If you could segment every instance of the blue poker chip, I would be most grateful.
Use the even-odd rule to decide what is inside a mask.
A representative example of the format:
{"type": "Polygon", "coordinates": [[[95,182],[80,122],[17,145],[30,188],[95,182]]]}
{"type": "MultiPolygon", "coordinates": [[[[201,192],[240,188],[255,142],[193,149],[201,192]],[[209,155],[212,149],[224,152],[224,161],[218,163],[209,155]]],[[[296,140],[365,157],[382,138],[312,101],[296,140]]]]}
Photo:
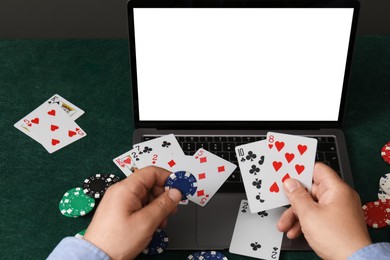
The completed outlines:
{"type": "Polygon", "coordinates": [[[167,248],[169,240],[167,234],[163,231],[161,229],[157,229],[154,234],[151,241],[147,247],[143,251],[144,254],[149,255],[155,255],[160,254],[167,248]]]}
{"type": "Polygon", "coordinates": [[[213,259],[224,260],[228,260],[227,257],[220,252],[216,251],[206,251],[208,252],[204,252],[206,253],[202,255],[203,259],[213,259]]]}
{"type": "Polygon", "coordinates": [[[204,251],[198,251],[191,253],[187,258],[187,260],[199,260],[204,259],[203,255],[207,252],[204,251]]]}
{"type": "Polygon", "coordinates": [[[173,188],[179,189],[182,194],[182,200],[186,200],[188,195],[194,195],[197,189],[197,181],[195,177],[191,173],[184,171],[178,171],[173,173],[167,178],[167,179],[165,183],[165,190],[173,188]]]}

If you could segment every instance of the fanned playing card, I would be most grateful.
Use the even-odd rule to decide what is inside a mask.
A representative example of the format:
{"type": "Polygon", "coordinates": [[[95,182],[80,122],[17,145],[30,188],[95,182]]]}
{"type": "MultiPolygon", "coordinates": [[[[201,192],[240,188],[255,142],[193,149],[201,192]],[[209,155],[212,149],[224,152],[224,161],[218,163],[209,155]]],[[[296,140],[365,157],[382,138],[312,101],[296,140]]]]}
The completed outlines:
{"type": "Polygon", "coordinates": [[[52,153],[86,136],[86,134],[67,114],[60,106],[56,106],[42,106],[36,110],[26,118],[31,124],[26,126],[29,132],[35,137],[38,142],[40,142],[49,153],[52,153]]]}
{"type": "Polygon", "coordinates": [[[35,124],[36,120],[35,118],[30,115],[36,114],[39,109],[46,106],[56,106],[61,107],[61,109],[65,111],[68,116],[74,120],[75,120],[85,113],[84,112],[84,111],[64,98],[57,94],[55,94],[41,105],[26,116],[14,124],[14,127],[18,129],[35,140],[38,141],[36,137],[31,134],[30,128],[35,124]]]}
{"type": "Polygon", "coordinates": [[[284,234],[277,229],[277,223],[285,209],[282,207],[270,210],[263,211],[256,213],[251,213],[248,209],[248,203],[246,200],[242,200],[240,206],[232,238],[229,249],[229,252],[236,254],[248,256],[261,259],[279,259],[283,235],[284,234]]]}
{"type": "Polygon", "coordinates": [[[300,136],[269,132],[267,135],[267,139],[266,148],[268,149],[267,156],[269,159],[265,165],[266,176],[263,180],[263,186],[265,190],[264,199],[284,202],[287,206],[289,202],[283,190],[283,182],[290,177],[298,180],[309,190],[311,190],[312,181],[317,145],[317,141],[315,138],[311,138],[300,136]]]}
{"type": "Polygon", "coordinates": [[[134,162],[130,155],[131,154],[131,150],[113,159],[113,161],[118,167],[126,176],[127,177],[133,173],[134,173],[135,168],[137,168],[137,167],[134,162]]]}
{"type": "Polygon", "coordinates": [[[261,211],[279,207],[284,205],[285,203],[276,201],[272,201],[264,198],[264,189],[263,179],[266,177],[267,173],[265,168],[265,164],[268,159],[266,155],[268,151],[266,146],[267,140],[263,140],[239,146],[238,145],[235,149],[246,193],[249,205],[249,210],[253,213],[261,211]]]}
{"type": "Polygon", "coordinates": [[[184,165],[182,168],[191,173],[196,178],[197,182],[197,189],[194,195],[188,197],[189,200],[201,206],[205,206],[215,194],[218,190],[228,178],[237,166],[222,158],[203,149],[199,149],[192,157],[187,157],[184,165]]]}

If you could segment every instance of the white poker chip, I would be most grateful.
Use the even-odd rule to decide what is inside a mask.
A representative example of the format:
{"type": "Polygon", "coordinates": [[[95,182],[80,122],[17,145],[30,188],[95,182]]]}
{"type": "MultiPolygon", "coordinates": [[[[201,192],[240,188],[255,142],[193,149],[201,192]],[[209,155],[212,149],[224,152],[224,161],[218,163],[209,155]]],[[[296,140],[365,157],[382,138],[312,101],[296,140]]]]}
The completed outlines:
{"type": "Polygon", "coordinates": [[[381,200],[390,200],[390,195],[385,192],[380,188],[379,187],[378,194],[378,198],[381,200]]]}
{"type": "Polygon", "coordinates": [[[388,173],[384,175],[380,178],[379,184],[380,188],[387,194],[390,195],[390,173],[388,173]]]}

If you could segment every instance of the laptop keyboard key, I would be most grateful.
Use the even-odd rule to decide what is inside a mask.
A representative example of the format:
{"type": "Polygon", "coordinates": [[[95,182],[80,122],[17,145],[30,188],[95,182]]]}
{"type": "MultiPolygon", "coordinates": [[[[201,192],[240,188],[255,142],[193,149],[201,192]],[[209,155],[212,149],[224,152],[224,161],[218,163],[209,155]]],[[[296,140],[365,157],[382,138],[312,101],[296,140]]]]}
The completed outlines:
{"type": "Polygon", "coordinates": [[[334,143],[318,143],[317,148],[317,150],[325,152],[336,152],[336,144],[334,143]]]}
{"type": "Polygon", "coordinates": [[[213,142],[212,137],[208,136],[200,136],[199,139],[200,142],[212,142],[212,140],[213,142]]]}
{"type": "Polygon", "coordinates": [[[218,137],[214,137],[214,142],[226,142],[227,141],[227,137],[221,136],[216,136],[218,137]]]}
{"type": "Polygon", "coordinates": [[[241,137],[235,136],[231,136],[233,137],[228,137],[228,141],[231,142],[238,143],[236,142],[241,142],[241,137]]]}
{"type": "Polygon", "coordinates": [[[187,143],[183,143],[183,151],[190,151],[194,152],[196,151],[195,148],[195,143],[189,143],[185,142],[187,143]]]}
{"type": "Polygon", "coordinates": [[[222,148],[223,146],[223,151],[234,151],[235,149],[235,144],[233,143],[223,143],[222,148]]]}
{"type": "Polygon", "coordinates": [[[196,143],[196,150],[200,149],[201,148],[206,149],[204,150],[209,150],[209,143],[205,142],[198,142],[200,143],[196,143]]]}
{"type": "Polygon", "coordinates": [[[212,152],[221,151],[222,149],[222,143],[210,143],[210,151],[212,152]]]}

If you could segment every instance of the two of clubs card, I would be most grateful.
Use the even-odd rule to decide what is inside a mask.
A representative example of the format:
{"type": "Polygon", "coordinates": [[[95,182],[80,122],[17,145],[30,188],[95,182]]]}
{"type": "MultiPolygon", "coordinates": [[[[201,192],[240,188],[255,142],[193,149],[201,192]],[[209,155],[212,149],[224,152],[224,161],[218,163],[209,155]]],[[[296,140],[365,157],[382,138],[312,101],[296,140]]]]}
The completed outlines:
{"type": "Polygon", "coordinates": [[[119,156],[112,161],[119,167],[126,176],[131,175],[137,167],[140,169],[149,166],[155,166],[163,168],[171,172],[185,171],[190,173],[196,178],[196,192],[186,198],[191,201],[201,206],[205,206],[228,178],[235,169],[236,165],[219,157],[218,156],[203,149],[200,149],[191,156],[185,155],[181,147],[176,138],[173,134],[169,134],[148,141],[133,145],[133,149],[119,156]]]}
{"type": "Polygon", "coordinates": [[[317,140],[314,138],[270,132],[265,140],[255,142],[239,146],[235,148],[244,185],[248,201],[250,211],[254,213],[284,206],[290,204],[283,190],[283,182],[290,177],[298,180],[309,190],[311,190],[312,181],[317,145],[317,140]]]}
{"type": "Polygon", "coordinates": [[[54,152],[86,136],[85,131],[74,121],[78,118],[85,112],[56,93],[41,105],[30,113],[14,124],[14,126],[22,132],[38,142],[50,153],[54,152]]]}

